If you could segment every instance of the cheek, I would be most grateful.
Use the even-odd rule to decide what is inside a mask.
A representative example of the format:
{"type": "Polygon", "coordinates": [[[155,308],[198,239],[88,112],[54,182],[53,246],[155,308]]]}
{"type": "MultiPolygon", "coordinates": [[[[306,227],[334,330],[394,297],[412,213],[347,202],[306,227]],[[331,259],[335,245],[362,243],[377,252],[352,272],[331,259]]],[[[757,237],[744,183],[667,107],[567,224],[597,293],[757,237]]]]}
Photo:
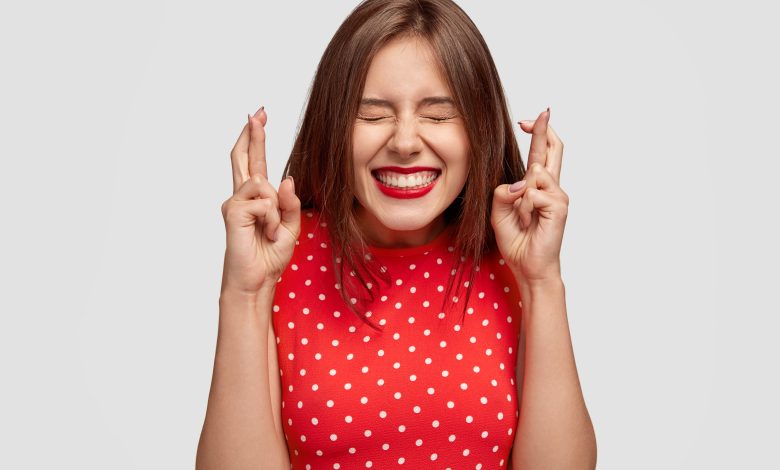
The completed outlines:
{"type": "Polygon", "coordinates": [[[428,141],[433,149],[444,161],[447,166],[449,173],[453,176],[459,176],[462,174],[464,179],[468,169],[469,147],[469,142],[465,130],[461,128],[443,128],[429,134],[428,141]]]}

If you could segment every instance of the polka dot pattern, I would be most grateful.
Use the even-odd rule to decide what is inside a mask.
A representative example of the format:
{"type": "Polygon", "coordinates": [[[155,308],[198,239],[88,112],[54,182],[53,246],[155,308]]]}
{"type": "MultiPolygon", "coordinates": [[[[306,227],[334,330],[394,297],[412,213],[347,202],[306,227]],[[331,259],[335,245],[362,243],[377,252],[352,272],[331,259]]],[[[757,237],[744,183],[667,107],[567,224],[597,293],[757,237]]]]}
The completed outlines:
{"type": "Polygon", "coordinates": [[[371,248],[372,257],[390,277],[390,283],[370,286],[377,294],[375,302],[362,306],[384,331],[375,331],[354,315],[340,296],[333,269],[328,231],[316,212],[304,211],[302,230],[292,259],[277,285],[272,316],[281,376],[282,422],[293,469],[318,468],[429,468],[434,461],[436,468],[506,468],[519,414],[514,377],[521,305],[514,278],[498,253],[486,254],[474,280],[463,324],[459,325],[466,292],[449,292],[446,308],[442,308],[452,268],[453,254],[451,231],[446,231],[428,245],[398,249],[371,248]]]}

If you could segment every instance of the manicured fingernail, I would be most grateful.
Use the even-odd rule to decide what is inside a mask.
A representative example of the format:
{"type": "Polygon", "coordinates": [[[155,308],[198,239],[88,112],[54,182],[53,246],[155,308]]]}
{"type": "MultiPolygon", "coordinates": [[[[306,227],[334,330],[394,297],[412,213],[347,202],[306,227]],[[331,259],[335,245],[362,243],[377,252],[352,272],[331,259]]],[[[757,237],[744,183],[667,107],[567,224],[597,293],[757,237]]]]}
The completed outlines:
{"type": "Polygon", "coordinates": [[[256,112],[254,115],[254,117],[259,117],[259,116],[264,109],[264,106],[261,106],[256,112]]]}
{"type": "Polygon", "coordinates": [[[533,121],[527,120],[522,120],[518,122],[520,124],[531,125],[533,121]]]}
{"type": "Polygon", "coordinates": [[[248,125],[251,130],[251,115],[249,114],[247,115],[248,119],[248,125]]]}
{"type": "Polygon", "coordinates": [[[526,180],[522,180],[512,184],[509,188],[509,192],[512,193],[516,192],[523,188],[526,184],[526,180]]]}

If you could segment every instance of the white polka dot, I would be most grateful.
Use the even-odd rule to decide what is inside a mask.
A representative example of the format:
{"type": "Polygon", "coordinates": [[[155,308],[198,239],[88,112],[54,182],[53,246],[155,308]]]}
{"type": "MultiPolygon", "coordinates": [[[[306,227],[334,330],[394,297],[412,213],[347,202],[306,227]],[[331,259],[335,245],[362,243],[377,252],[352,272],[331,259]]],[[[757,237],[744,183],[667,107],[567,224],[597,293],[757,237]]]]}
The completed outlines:
{"type": "Polygon", "coordinates": [[[466,422],[468,423],[472,423],[473,421],[473,416],[469,415],[466,418],[466,422]]]}
{"type": "Polygon", "coordinates": [[[445,314],[444,312],[440,312],[438,315],[438,318],[441,319],[445,318],[445,314]]]}
{"type": "Polygon", "coordinates": [[[453,401],[448,401],[447,403],[447,407],[451,409],[451,407],[452,409],[455,405],[453,401]]]}
{"type": "Polygon", "coordinates": [[[293,353],[289,353],[288,355],[288,359],[291,360],[295,359],[294,358],[294,354],[293,353]]]}
{"type": "Polygon", "coordinates": [[[481,433],[481,437],[483,438],[487,438],[489,434],[488,435],[488,431],[484,431],[481,433]]]}
{"type": "Polygon", "coordinates": [[[450,443],[451,442],[454,442],[456,440],[456,436],[453,434],[451,434],[448,439],[450,443]]]}
{"type": "Polygon", "coordinates": [[[364,436],[366,437],[370,437],[372,434],[371,430],[365,430],[364,432],[364,436]]]}
{"type": "Polygon", "coordinates": [[[416,286],[415,288],[414,286],[410,288],[410,293],[414,294],[415,292],[416,294],[416,286]]]}
{"type": "Polygon", "coordinates": [[[459,354],[456,354],[456,359],[458,360],[462,360],[463,356],[461,353],[457,353],[459,354]]]}
{"type": "Polygon", "coordinates": [[[301,369],[300,372],[299,372],[301,376],[305,376],[306,375],[306,371],[305,369],[301,369]]]}
{"type": "Polygon", "coordinates": [[[330,440],[332,441],[336,441],[337,439],[337,435],[335,434],[331,434],[330,436],[330,440]]]}
{"type": "Polygon", "coordinates": [[[443,292],[444,288],[442,285],[438,285],[440,286],[437,286],[437,291],[439,292],[443,292]]]}
{"type": "Polygon", "coordinates": [[[476,343],[476,337],[472,336],[469,340],[472,344],[476,343]]]}
{"type": "Polygon", "coordinates": [[[386,443],[382,445],[382,449],[384,450],[388,450],[390,448],[389,444],[386,443]]]}
{"type": "Polygon", "coordinates": [[[399,432],[405,432],[406,428],[405,425],[400,425],[398,428],[399,432]]]}
{"type": "Polygon", "coordinates": [[[483,404],[487,404],[488,400],[487,398],[483,396],[483,397],[480,398],[480,402],[483,404]]]}
{"type": "Polygon", "coordinates": [[[353,353],[348,353],[346,357],[348,361],[349,360],[352,360],[354,356],[353,353]]]}
{"type": "Polygon", "coordinates": [[[430,302],[426,300],[422,303],[423,307],[428,308],[430,306],[430,302]]]}
{"type": "Polygon", "coordinates": [[[411,325],[412,324],[415,322],[415,318],[413,317],[409,317],[408,321],[411,325]]]}
{"type": "Polygon", "coordinates": [[[316,360],[320,360],[322,356],[321,353],[318,352],[314,354],[316,355],[314,356],[316,360]]]}
{"type": "Polygon", "coordinates": [[[352,448],[349,448],[348,452],[351,454],[355,454],[356,450],[354,447],[350,447],[352,448]]]}
{"type": "Polygon", "coordinates": [[[288,295],[290,299],[294,299],[295,298],[295,294],[294,292],[290,292],[288,295]]]}
{"type": "Polygon", "coordinates": [[[427,392],[429,395],[433,395],[435,392],[435,391],[433,387],[429,387],[427,390],[427,392]]]}
{"type": "Polygon", "coordinates": [[[400,392],[395,392],[394,394],[394,398],[396,399],[400,399],[402,395],[400,392]]]}
{"type": "Polygon", "coordinates": [[[370,369],[366,366],[363,366],[361,369],[362,373],[364,373],[364,374],[368,372],[369,370],[370,369]]]}
{"type": "Polygon", "coordinates": [[[432,359],[430,358],[426,358],[424,362],[426,363],[424,364],[430,365],[432,363],[432,359]]]}
{"type": "Polygon", "coordinates": [[[317,329],[322,330],[324,329],[324,325],[323,323],[319,323],[316,325],[317,329]]]}
{"type": "Polygon", "coordinates": [[[505,415],[501,412],[498,412],[497,415],[498,420],[502,420],[504,416],[505,415]]]}
{"type": "Polygon", "coordinates": [[[362,404],[366,404],[368,401],[367,397],[364,396],[360,398],[362,399],[360,400],[362,404]]]}
{"type": "Polygon", "coordinates": [[[463,452],[463,456],[468,456],[470,452],[469,449],[464,449],[463,452]]]}
{"type": "Polygon", "coordinates": [[[429,329],[425,329],[423,332],[424,336],[428,336],[430,335],[430,331],[429,329]]]}
{"type": "Polygon", "coordinates": [[[456,331],[460,331],[461,329],[461,325],[457,324],[452,328],[456,331]]]}
{"type": "Polygon", "coordinates": [[[438,420],[434,420],[432,423],[432,427],[434,428],[438,428],[440,423],[439,422],[438,420]]]}
{"type": "Polygon", "coordinates": [[[468,386],[465,382],[460,384],[460,388],[465,391],[466,389],[467,391],[468,386]]]}
{"type": "Polygon", "coordinates": [[[336,375],[337,371],[335,369],[331,369],[329,372],[329,375],[333,376],[336,375]]]}
{"type": "Polygon", "coordinates": [[[443,370],[441,374],[443,377],[447,377],[449,374],[450,373],[446,370],[443,370]]]}
{"type": "Polygon", "coordinates": [[[378,379],[377,383],[380,387],[381,386],[384,384],[384,379],[380,378],[381,379],[378,379]]]}
{"type": "Polygon", "coordinates": [[[306,437],[305,435],[301,435],[300,438],[301,441],[304,442],[306,441],[306,437]]]}
{"type": "Polygon", "coordinates": [[[313,391],[317,391],[318,389],[318,384],[315,383],[314,385],[313,383],[311,387],[313,391]]]}
{"type": "Polygon", "coordinates": [[[317,425],[318,423],[318,418],[314,417],[311,420],[311,421],[313,425],[317,425]]]}
{"type": "Polygon", "coordinates": [[[409,380],[413,382],[416,381],[417,378],[416,375],[412,374],[411,376],[410,374],[409,380]]]}
{"type": "Polygon", "coordinates": [[[288,328],[290,329],[294,329],[295,326],[294,322],[289,322],[288,324],[288,328]]]}
{"type": "Polygon", "coordinates": [[[446,347],[447,344],[446,341],[444,341],[442,340],[439,345],[440,345],[441,349],[442,348],[446,347]]]}
{"type": "Polygon", "coordinates": [[[473,370],[475,373],[479,373],[480,371],[480,370],[479,366],[475,366],[474,365],[473,370]]]}
{"type": "Polygon", "coordinates": [[[365,467],[367,468],[371,468],[373,464],[372,461],[368,461],[365,463],[365,467]]]}
{"type": "Polygon", "coordinates": [[[301,401],[300,400],[297,404],[297,405],[300,410],[303,406],[303,402],[301,401]]]}
{"type": "Polygon", "coordinates": [[[414,347],[416,346],[412,345],[411,346],[410,345],[408,349],[409,351],[410,352],[414,352],[416,348],[414,347]]]}
{"type": "Polygon", "coordinates": [[[421,411],[421,410],[420,406],[414,406],[413,410],[415,414],[416,412],[418,415],[421,411]]]}
{"type": "Polygon", "coordinates": [[[398,340],[400,338],[400,334],[397,332],[393,334],[393,338],[394,340],[398,340]]]}
{"type": "Polygon", "coordinates": [[[329,400],[326,402],[326,406],[329,407],[329,408],[334,406],[334,402],[333,400],[329,400]]]}
{"type": "Polygon", "coordinates": [[[345,417],[345,422],[350,423],[351,423],[353,419],[352,416],[348,415],[346,416],[345,417]]]}
{"type": "Polygon", "coordinates": [[[350,383],[345,383],[344,385],[344,389],[346,390],[350,390],[352,386],[350,383]]]}
{"type": "Polygon", "coordinates": [[[400,302],[398,302],[395,304],[395,308],[397,309],[401,309],[402,305],[400,302]]]}
{"type": "Polygon", "coordinates": [[[399,465],[400,464],[404,464],[405,463],[405,459],[404,457],[400,457],[398,460],[399,465]]]}
{"type": "Polygon", "coordinates": [[[415,442],[416,446],[422,446],[423,442],[422,439],[417,439],[415,442]]]}
{"type": "Polygon", "coordinates": [[[381,412],[380,410],[379,416],[382,418],[386,418],[387,414],[387,412],[383,410],[381,412]]]}
{"type": "Polygon", "coordinates": [[[437,459],[437,455],[438,454],[435,453],[431,454],[430,458],[433,462],[434,461],[437,459]]]}
{"type": "Polygon", "coordinates": [[[304,345],[307,345],[308,343],[308,339],[304,337],[304,338],[301,339],[301,343],[304,345]]]}
{"type": "Polygon", "coordinates": [[[397,279],[395,283],[396,283],[397,286],[399,286],[403,284],[403,280],[399,279],[397,279]]]}

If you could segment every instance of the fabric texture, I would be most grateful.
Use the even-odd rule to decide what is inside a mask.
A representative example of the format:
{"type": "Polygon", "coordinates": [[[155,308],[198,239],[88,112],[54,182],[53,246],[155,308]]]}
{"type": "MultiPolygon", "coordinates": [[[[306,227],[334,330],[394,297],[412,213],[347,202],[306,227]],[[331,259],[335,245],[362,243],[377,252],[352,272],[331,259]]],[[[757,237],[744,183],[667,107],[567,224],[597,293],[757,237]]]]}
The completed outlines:
{"type": "Polygon", "coordinates": [[[370,286],[378,292],[373,302],[365,305],[369,319],[384,329],[377,332],[355,315],[341,298],[334,275],[327,226],[313,210],[303,210],[302,231],[292,259],[277,283],[273,309],[273,321],[281,379],[283,427],[293,469],[387,468],[401,466],[410,468],[491,469],[507,467],[519,415],[516,386],[516,355],[522,306],[515,279],[498,253],[488,254],[481,263],[461,326],[462,301],[453,295],[447,302],[459,309],[441,309],[452,269],[452,229],[448,229],[427,245],[400,249],[370,248],[372,257],[380,263],[392,281],[388,284],[370,286]]]}

